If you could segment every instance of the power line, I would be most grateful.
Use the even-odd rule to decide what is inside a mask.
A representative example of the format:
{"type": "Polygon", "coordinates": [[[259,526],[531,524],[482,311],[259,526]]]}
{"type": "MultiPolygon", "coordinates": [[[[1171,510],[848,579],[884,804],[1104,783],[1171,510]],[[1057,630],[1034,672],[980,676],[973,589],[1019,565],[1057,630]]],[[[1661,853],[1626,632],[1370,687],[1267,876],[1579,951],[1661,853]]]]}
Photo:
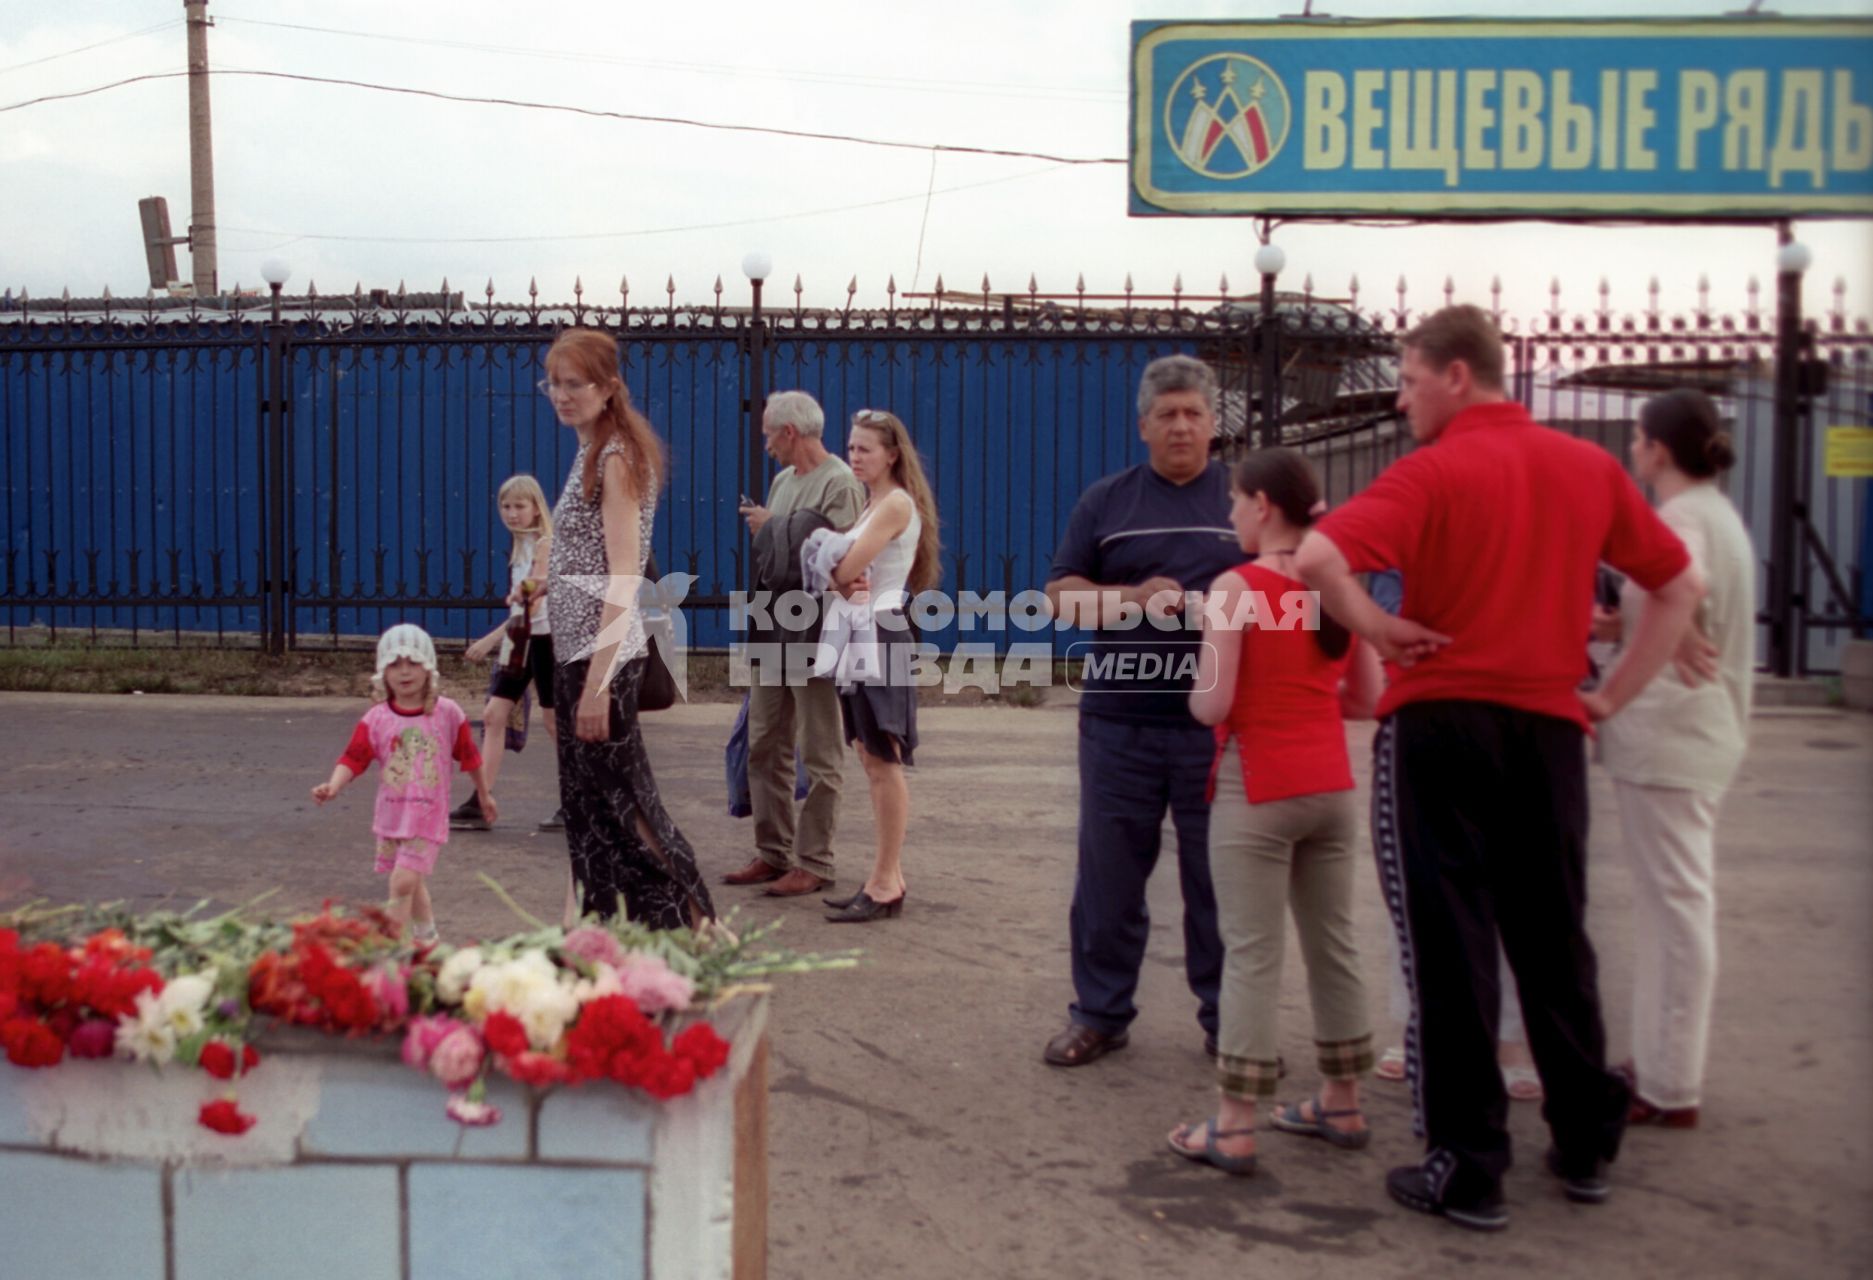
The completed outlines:
{"type": "Polygon", "coordinates": [[[729,228],[830,215],[928,199],[934,194],[948,194],[1012,182],[1056,172],[1066,166],[1056,165],[1019,174],[857,203],[786,213],[767,213],[754,217],[713,222],[602,232],[538,235],[449,237],[427,236],[385,236],[295,232],[286,230],[222,226],[217,229],[226,234],[289,237],[260,252],[270,252],[303,240],[341,242],[408,244],[483,244],[581,242],[729,228]]]}
{"type": "Polygon", "coordinates": [[[68,57],[117,43],[172,29],[184,25],[182,20],[172,20],[131,32],[118,35],[87,45],[0,68],[0,75],[68,57]]]}
{"type": "Polygon", "coordinates": [[[774,67],[628,57],[583,51],[531,48],[244,18],[217,13],[217,22],[300,31],[421,46],[579,63],[622,66],[749,79],[775,80],[853,87],[1015,98],[1051,97],[1092,101],[1124,98],[1126,91],[1062,85],[1013,85],[995,82],[942,80],[894,75],[884,76],[822,71],[785,71],[774,67]]]}
{"type": "MultiPolygon", "coordinates": [[[[636,122],[874,146],[882,148],[1042,160],[1063,165],[1125,165],[1123,157],[1070,157],[1024,150],[910,142],[788,128],[696,120],[691,118],[633,113],[501,97],[484,97],[347,79],[254,69],[212,68],[208,74],[218,77],[234,76],[284,80],[364,89],[373,91],[477,105],[501,106],[636,122]]],[[[142,82],[186,77],[189,71],[144,74],[84,90],[46,95],[1,107],[0,114],[50,102],[77,99],[142,82]]]]}

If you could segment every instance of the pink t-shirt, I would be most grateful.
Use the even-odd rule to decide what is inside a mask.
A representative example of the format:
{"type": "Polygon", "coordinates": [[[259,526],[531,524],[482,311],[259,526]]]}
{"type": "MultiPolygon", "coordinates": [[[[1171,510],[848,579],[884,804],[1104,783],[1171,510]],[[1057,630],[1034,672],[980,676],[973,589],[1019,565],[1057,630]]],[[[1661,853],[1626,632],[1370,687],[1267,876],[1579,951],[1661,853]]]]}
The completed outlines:
{"type": "Polygon", "coordinates": [[[439,844],[447,841],[451,759],[465,771],[479,768],[482,760],[469,731],[467,717],[457,703],[443,696],[431,712],[402,712],[386,701],[375,705],[362,717],[340,762],[361,777],[373,760],[383,765],[374,810],[373,832],[378,838],[399,839],[419,838],[439,844]]]}

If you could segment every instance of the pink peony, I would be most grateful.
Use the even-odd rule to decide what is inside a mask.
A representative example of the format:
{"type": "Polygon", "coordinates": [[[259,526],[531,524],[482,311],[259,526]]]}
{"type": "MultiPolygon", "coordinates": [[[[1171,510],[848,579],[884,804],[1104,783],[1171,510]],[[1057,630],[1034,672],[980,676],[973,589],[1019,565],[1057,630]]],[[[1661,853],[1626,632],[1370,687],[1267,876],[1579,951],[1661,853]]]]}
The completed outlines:
{"type": "Polygon", "coordinates": [[[78,1025],[72,1032],[68,1041],[68,1049],[74,1058],[107,1058],[113,1055],[116,1032],[115,1022],[102,1019],[90,1019],[78,1025]]]}
{"type": "Polygon", "coordinates": [[[625,957],[618,970],[623,993],[634,1001],[645,1014],[653,1014],[667,1010],[682,1011],[688,1008],[693,992],[693,985],[689,980],[673,972],[661,958],[643,953],[634,953],[625,957]]]}
{"type": "Polygon", "coordinates": [[[411,1021],[402,1047],[402,1059],[408,1065],[419,1070],[428,1068],[435,1049],[450,1033],[465,1026],[462,1022],[445,1015],[433,1015],[415,1018],[411,1021]]]}
{"type": "Polygon", "coordinates": [[[385,962],[372,968],[365,976],[365,987],[377,1005],[381,1020],[394,1025],[403,1021],[409,1014],[408,981],[407,971],[392,962],[385,962]]]}
{"type": "Polygon", "coordinates": [[[430,1071],[452,1089],[464,1087],[476,1077],[481,1068],[484,1055],[484,1047],[480,1035],[471,1027],[459,1024],[435,1046],[429,1062],[430,1071]]]}
{"type": "Polygon", "coordinates": [[[445,1107],[446,1113],[459,1124],[468,1127],[491,1126],[500,1122],[502,1114],[498,1107],[489,1103],[472,1100],[468,1094],[452,1094],[445,1107]]]}
{"type": "Polygon", "coordinates": [[[603,963],[619,969],[625,962],[626,954],[620,943],[607,931],[591,926],[581,926],[567,934],[562,944],[562,950],[566,953],[592,964],[603,963]]]}

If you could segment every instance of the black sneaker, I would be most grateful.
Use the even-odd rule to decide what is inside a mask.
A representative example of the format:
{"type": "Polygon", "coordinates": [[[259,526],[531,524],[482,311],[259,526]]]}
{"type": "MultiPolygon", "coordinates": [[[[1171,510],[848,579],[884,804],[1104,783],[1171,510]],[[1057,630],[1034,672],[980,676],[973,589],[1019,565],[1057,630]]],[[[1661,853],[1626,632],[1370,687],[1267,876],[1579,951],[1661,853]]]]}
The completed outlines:
{"type": "Polygon", "coordinates": [[[1583,1170],[1569,1170],[1565,1166],[1558,1148],[1550,1147],[1546,1154],[1546,1165],[1550,1173],[1562,1180],[1564,1194],[1570,1201],[1583,1204],[1601,1204],[1610,1197],[1610,1185],[1606,1176],[1606,1161],[1596,1159],[1590,1168],[1583,1170]]]}
{"type": "Polygon", "coordinates": [[[537,827],[538,832],[552,832],[564,830],[566,819],[565,811],[562,805],[550,817],[540,822],[537,827]]]}
{"type": "Polygon", "coordinates": [[[1433,1189],[1431,1175],[1419,1165],[1410,1165],[1391,1169],[1386,1178],[1387,1190],[1394,1200],[1406,1207],[1425,1214],[1445,1217],[1454,1224],[1478,1231],[1498,1231],[1508,1227],[1509,1217],[1499,1192],[1479,1202],[1461,1205],[1446,1202],[1438,1198],[1433,1189]]]}
{"type": "Polygon", "coordinates": [[[484,815],[477,796],[471,796],[468,800],[449,813],[449,822],[451,829],[484,831],[491,830],[492,825],[484,815]]]}

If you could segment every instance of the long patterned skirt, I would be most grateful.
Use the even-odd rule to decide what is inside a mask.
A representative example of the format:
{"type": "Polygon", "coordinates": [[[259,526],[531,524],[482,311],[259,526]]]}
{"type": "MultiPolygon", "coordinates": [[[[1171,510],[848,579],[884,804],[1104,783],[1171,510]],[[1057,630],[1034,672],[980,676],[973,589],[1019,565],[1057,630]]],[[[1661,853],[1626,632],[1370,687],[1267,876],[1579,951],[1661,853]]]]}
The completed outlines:
{"type": "Polygon", "coordinates": [[[628,919],[660,929],[682,928],[716,915],[692,849],[661,803],[641,734],[636,703],[647,659],[642,656],[624,665],[608,691],[612,732],[605,742],[587,742],[576,737],[576,718],[590,663],[589,659],[557,666],[555,675],[560,787],[573,877],[581,892],[581,912],[611,919],[622,905],[628,919]],[[639,831],[639,814],[659,847],[648,847],[639,831]]]}

